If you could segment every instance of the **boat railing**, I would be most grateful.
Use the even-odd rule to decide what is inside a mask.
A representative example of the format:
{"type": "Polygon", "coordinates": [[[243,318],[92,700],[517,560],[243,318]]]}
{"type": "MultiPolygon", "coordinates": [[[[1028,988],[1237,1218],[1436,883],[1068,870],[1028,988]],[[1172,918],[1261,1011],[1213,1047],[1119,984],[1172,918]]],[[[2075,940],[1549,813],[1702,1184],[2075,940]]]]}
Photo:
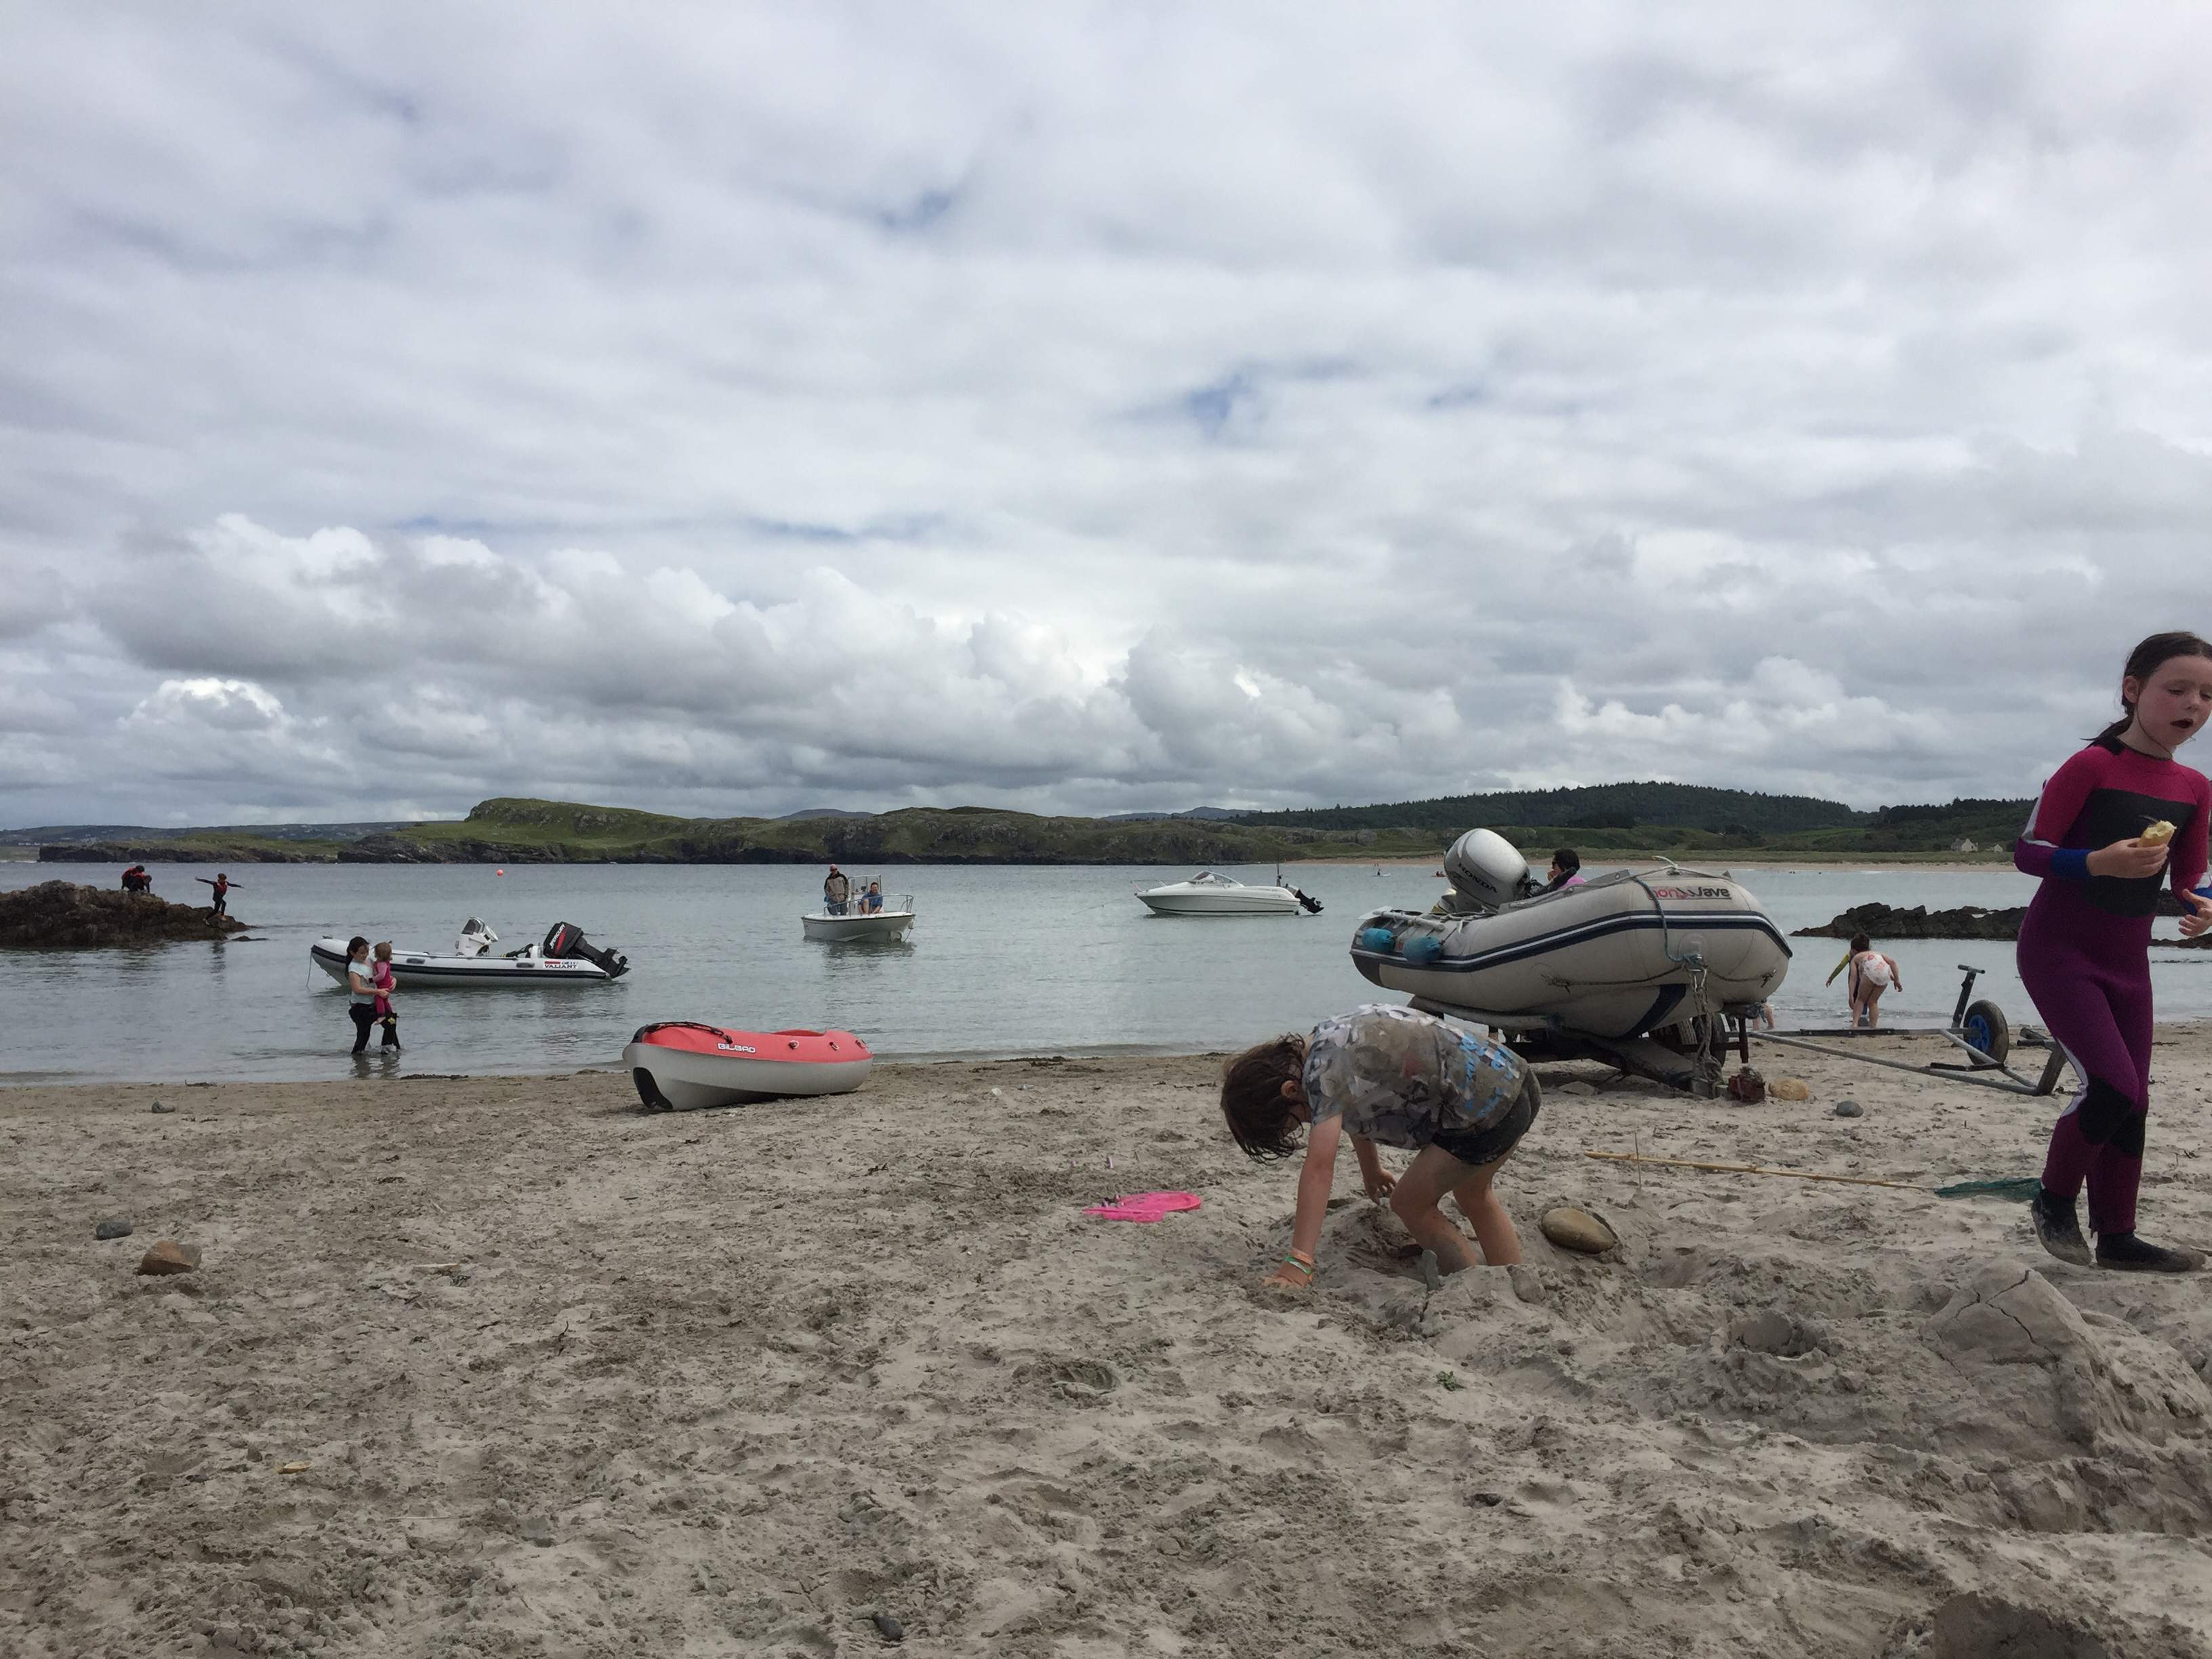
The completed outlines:
{"type": "Polygon", "coordinates": [[[830,911],[826,906],[814,915],[838,919],[859,918],[878,914],[912,914],[915,910],[914,895],[885,893],[881,895],[880,908],[870,909],[865,894],[855,894],[849,898],[842,912],[830,911]]]}

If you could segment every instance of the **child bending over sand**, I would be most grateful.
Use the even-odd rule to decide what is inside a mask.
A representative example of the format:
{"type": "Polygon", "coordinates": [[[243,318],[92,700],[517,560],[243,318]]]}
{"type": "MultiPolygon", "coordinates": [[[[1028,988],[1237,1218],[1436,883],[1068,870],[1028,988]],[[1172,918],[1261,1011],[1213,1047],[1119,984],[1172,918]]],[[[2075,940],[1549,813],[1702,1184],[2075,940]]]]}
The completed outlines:
{"type": "Polygon", "coordinates": [[[1307,1036],[1286,1035],[1236,1054],[1225,1066],[1221,1104],[1233,1138],[1254,1159],[1287,1158],[1304,1142],[1289,1252],[1265,1283],[1292,1288],[1310,1286],[1340,1138],[1348,1130],[1369,1198],[1390,1206],[1448,1273],[1479,1264],[1509,1265],[1522,1260],[1515,1227],[1491,1188],[1494,1174],[1533,1123],[1540,1108],[1540,1090],[1524,1063],[1507,1048],[1406,1006],[1370,1005],[1324,1021],[1307,1036]],[[1418,1154],[1402,1176],[1394,1178],[1379,1165],[1377,1142],[1418,1154]],[[1474,1228],[1480,1257],[1439,1207],[1448,1192],[1474,1228]]]}

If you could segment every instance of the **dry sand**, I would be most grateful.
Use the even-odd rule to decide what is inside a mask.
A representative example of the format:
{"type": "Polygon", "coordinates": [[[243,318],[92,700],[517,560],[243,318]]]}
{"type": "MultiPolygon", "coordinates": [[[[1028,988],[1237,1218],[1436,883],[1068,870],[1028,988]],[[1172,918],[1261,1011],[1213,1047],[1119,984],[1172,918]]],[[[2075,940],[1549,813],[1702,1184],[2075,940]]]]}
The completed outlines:
{"type": "MultiPolygon", "coordinates": [[[[644,1117],[622,1076],[0,1091],[0,1652],[27,1659],[229,1651],[394,1655],[860,1654],[885,1648],[871,1615],[894,1615],[916,1655],[1473,1654],[2150,1656],[2212,1652],[2210,1279],[2154,1280],[2072,1269],[2036,1252],[2016,1202],[1598,1164],[1586,1146],[1940,1182],[2032,1173],[2054,1106],[1767,1050],[1761,1069],[1808,1078],[1813,1100],[1747,1108],[1587,1085],[1595,1068],[1547,1068],[1547,1110],[1499,1185],[1522,1226],[1528,1261],[1425,1288],[1393,1220],[1363,1200],[1346,1158],[1315,1292],[1279,1297],[1253,1288],[1285,1237],[1291,1172],[1245,1164],[1221,1133],[1204,1058],[891,1066],[849,1099],[644,1117]],[[1536,1217],[1560,1200],[1601,1211],[1625,1239],[1610,1258],[1569,1257],[1542,1242],[1536,1217]],[[1084,1203],[1158,1186],[1196,1190],[1204,1207],[1149,1226],[1085,1218],[1084,1203]],[[181,1279],[135,1278],[140,1252],[162,1236],[203,1246],[204,1266],[181,1279]],[[137,1235],[96,1243],[94,1222],[120,1212],[137,1235]]],[[[2212,1244],[2203,1166],[2211,1038],[2166,1032],[2146,1187],[2145,1232],[2212,1244]]]]}

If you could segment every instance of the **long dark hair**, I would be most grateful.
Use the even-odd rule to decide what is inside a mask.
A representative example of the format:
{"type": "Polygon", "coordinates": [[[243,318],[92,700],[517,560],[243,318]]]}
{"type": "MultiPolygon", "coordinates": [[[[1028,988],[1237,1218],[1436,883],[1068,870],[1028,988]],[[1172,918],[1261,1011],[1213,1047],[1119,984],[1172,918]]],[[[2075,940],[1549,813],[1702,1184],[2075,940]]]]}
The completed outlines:
{"type": "MultiPolygon", "coordinates": [[[[2212,643],[2190,631],[2158,633],[2145,639],[2130,653],[2124,670],[2124,678],[2146,682],[2166,663],[2178,658],[2195,656],[2212,658],[2212,643]]],[[[2133,722],[2136,710],[2122,690],[2121,698],[2122,713],[2119,718],[2098,734],[2095,742],[2108,743],[2119,738],[2133,722]]]]}
{"type": "Polygon", "coordinates": [[[1258,1160],[1287,1158],[1297,1150],[1305,1118],[1280,1091],[1283,1083],[1301,1079],[1307,1043],[1303,1036],[1286,1034],[1233,1055],[1224,1066],[1221,1108],[1233,1139],[1248,1156],[1258,1160]]]}

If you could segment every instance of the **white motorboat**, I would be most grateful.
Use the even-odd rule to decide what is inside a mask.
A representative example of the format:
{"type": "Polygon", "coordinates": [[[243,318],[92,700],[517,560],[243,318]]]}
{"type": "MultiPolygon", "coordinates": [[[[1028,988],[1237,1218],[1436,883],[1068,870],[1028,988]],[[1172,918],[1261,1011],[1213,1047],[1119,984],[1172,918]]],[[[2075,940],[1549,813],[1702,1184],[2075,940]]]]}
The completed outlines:
{"type": "Polygon", "coordinates": [[[622,1057],[646,1109],[659,1110],[739,1103],[768,1098],[848,1093],[864,1084],[874,1060],[865,1041],[847,1030],[790,1030],[763,1033],[716,1027],[696,1022],[670,1020],[638,1028],[622,1057]]]}
{"type": "Polygon", "coordinates": [[[1297,915],[1303,909],[1317,915],[1322,908],[1320,902],[1296,888],[1285,885],[1251,886],[1212,871],[1205,871],[1185,881],[1136,891],[1135,896],[1157,915],[1215,917],[1297,915]]]}
{"type": "MultiPolygon", "coordinates": [[[[499,940],[496,934],[473,916],[467,921],[450,953],[395,949],[392,962],[395,988],[480,988],[605,983],[622,976],[629,969],[626,956],[590,944],[581,932],[566,922],[556,924],[541,941],[505,955],[493,955],[489,947],[499,940]]],[[[311,959],[342,987],[347,982],[347,939],[329,936],[311,945],[311,959]]]]}
{"type": "Polygon", "coordinates": [[[1626,1038],[1722,1011],[1753,1007],[1774,994],[1792,957],[1785,939],[1748,890],[1731,878],[1673,866],[1611,872],[1556,891],[1542,891],[1519,852],[1491,831],[1476,830],[1456,841],[1445,862],[1455,891],[1443,914],[1383,909],[1364,916],[1354,933],[1351,953],[1358,969],[1371,982],[1508,1030],[1547,1025],[1599,1038],[1626,1038]]]}
{"type": "Polygon", "coordinates": [[[902,940],[916,922],[914,896],[909,894],[883,894],[880,908],[866,908],[864,895],[854,895],[841,911],[827,908],[800,917],[804,936],[808,939],[836,942],[902,940]]]}

